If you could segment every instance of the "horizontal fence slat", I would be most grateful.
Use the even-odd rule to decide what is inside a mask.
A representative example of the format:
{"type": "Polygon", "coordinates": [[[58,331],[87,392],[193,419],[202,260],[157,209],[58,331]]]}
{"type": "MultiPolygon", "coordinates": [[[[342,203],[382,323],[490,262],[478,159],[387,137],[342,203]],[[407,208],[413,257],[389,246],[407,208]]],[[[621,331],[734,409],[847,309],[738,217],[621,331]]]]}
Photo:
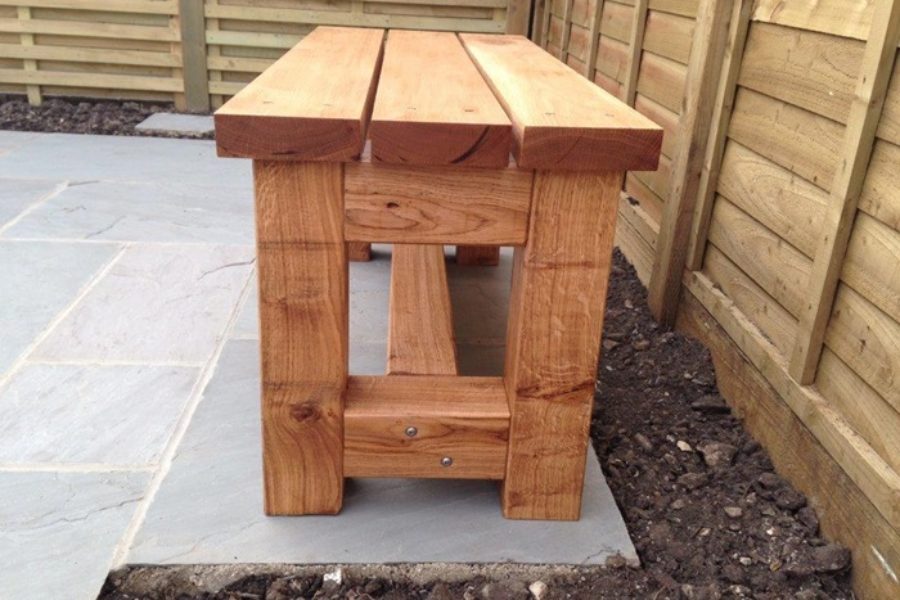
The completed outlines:
{"type": "Polygon", "coordinates": [[[46,8],[65,9],[143,14],[153,14],[176,15],[178,11],[178,5],[176,0],[160,0],[156,1],[146,0],[0,0],[0,6],[24,6],[34,8],[46,8]]]}
{"type": "Polygon", "coordinates": [[[67,86],[75,86],[87,88],[111,88],[118,89],[175,92],[183,92],[183,82],[179,79],[159,77],[143,77],[139,76],[72,72],[38,71],[28,71],[12,69],[0,69],[0,83],[10,83],[67,86]]]}
{"type": "Polygon", "coordinates": [[[61,46],[20,46],[9,44],[0,44],[0,58],[8,58],[63,61],[108,64],[116,64],[146,66],[181,67],[181,60],[175,54],[156,52],[149,52],[134,50],[117,50],[61,46]]]}
{"type": "Polygon", "coordinates": [[[0,19],[0,32],[17,33],[51,34],[107,38],[162,41],[175,42],[179,41],[179,33],[170,27],[136,26],[101,23],[70,21],[54,21],[33,19],[22,21],[15,19],[0,19]]]}

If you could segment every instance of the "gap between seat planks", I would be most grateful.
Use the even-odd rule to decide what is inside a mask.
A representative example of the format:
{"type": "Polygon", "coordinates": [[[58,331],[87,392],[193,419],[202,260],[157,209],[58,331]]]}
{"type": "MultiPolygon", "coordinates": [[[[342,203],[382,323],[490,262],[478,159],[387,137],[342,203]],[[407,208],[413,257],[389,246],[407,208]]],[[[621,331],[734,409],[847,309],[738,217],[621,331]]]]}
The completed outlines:
{"type": "Polygon", "coordinates": [[[575,519],[579,517],[593,393],[618,198],[625,171],[656,169],[663,130],[520,36],[462,34],[319,27],[220,109],[215,115],[219,155],[254,159],[261,330],[264,481],[268,514],[336,513],[341,509],[344,476],[388,476],[501,479],[504,516],[525,519],[575,519]],[[516,246],[504,377],[458,377],[442,244],[516,246]],[[348,375],[348,249],[370,241],[395,243],[390,305],[389,374],[378,378],[348,375]]]}

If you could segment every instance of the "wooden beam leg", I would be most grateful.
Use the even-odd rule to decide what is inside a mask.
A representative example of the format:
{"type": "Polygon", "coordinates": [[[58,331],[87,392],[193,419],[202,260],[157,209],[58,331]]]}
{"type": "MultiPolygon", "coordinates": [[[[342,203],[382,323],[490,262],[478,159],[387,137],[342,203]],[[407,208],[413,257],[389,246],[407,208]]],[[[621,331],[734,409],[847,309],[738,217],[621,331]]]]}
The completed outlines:
{"type": "Polygon", "coordinates": [[[499,263],[500,251],[500,247],[496,246],[457,246],[456,251],[456,263],[463,266],[497,266],[499,263]]]}
{"type": "Polygon", "coordinates": [[[341,510],[343,487],[343,399],[347,382],[348,348],[348,282],[346,248],[343,238],[342,168],[340,164],[254,161],[261,330],[263,450],[266,513],[272,515],[334,514],[341,510]]]}
{"type": "Polygon", "coordinates": [[[452,322],[452,314],[443,247],[439,245],[394,244],[393,248],[390,293],[390,306],[387,373],[391,375],[403,374],[412,375],[457,375],[456,352],[452,322]]]}
{"type": "Polygon", "coordinates": [[[371,243],[363,242],[347,242],[347,246],[348,260],[354,262],[367,262],[371,260],[371,243]]]}
{"type": "Polygon", "coordinates": [[[519,519],[576,520],[580,517],[582,491],[597,364],[622,173],[614,172],[538,172],[535,177],[528,245],[515,249],[505,372],[505,383],[510,404],[511,425],[506,474],[502,494],[504,516],[519,519]]]}

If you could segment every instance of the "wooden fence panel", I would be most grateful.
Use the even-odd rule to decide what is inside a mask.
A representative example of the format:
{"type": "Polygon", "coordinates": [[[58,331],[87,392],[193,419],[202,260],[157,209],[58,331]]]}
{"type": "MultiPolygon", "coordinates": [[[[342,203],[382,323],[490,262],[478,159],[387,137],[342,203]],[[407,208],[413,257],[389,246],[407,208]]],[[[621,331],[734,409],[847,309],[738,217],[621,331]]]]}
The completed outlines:
{"type": "Polygon", "coordinates": [[[318,25],[325,25],[527,34],[532,0],[0,0],[0,92],[27,93],[31,103],[39,104],[44,95],[57,95],[174,101],[177,108],[201,111],[220,105],[318,25]]]}

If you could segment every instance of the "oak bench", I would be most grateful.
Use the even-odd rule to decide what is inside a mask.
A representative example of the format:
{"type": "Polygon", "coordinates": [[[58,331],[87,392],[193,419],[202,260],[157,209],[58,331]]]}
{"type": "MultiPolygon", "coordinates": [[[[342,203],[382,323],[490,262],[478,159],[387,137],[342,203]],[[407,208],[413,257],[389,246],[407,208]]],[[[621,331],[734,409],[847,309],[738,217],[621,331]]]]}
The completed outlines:
{"type": "Polygon", "coordinates": [[[483,478],[502,481],[502,507],[506,518],[578,520],[618,199],[625,170],[656,170],[663,130],[520,36],[318,27],[215,114],[217,148],[220,156],[253,158],[261,331],[263,452],[266,513],[278,516],[340,511],[345,477],[483,478]],[[458,376],[442,245],[515,247],[504,377],[458,376]],[[348,244],[393,243],[388,374],[378,377],[348,375],[348,244]]]}

